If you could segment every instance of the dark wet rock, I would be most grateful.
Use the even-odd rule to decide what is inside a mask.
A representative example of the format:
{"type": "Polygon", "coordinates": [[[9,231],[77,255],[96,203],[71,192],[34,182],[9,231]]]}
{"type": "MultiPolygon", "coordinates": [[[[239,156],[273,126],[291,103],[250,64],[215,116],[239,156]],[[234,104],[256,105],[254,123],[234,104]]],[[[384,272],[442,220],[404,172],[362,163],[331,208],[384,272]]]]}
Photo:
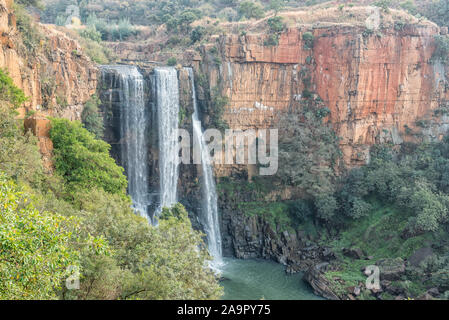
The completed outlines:
{"type": "Polygon", "coordinates": [[[324,273],[329,263],[323,262],[324,263],[317,264],[313,266],[305,273],[303,277],[304,281],[308,282],[313,289],[316,294],[328,299],[335,300],[340,300],[339,296],[331,289],[331,285],[329,281],[325,276],[324,273]]]}
{"type": "Polygon", "coordinates": [[[363,259],[364,255],[365,256],[363,252],[360,248],[344,248],[342,249],[343,255],[344,255],[353,259],[363,259]]]}

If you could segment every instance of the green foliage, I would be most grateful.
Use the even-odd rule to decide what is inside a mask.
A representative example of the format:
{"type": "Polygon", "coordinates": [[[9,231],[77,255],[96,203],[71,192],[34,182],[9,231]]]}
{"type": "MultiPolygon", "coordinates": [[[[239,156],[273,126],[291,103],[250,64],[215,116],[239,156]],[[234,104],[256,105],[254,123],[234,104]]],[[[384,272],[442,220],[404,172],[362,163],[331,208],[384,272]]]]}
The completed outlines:
{"type": "Polygon", "coordinates": [[[240,2],[238,9],[238,13],[240,17],[240,18],[253,19],[260,19],[264,17],[264,11],[262,5],[258,2],[245,0],[245,1],[240,2]]]}
{"type": "Polygon", "coordinates": [[[81,126],[80,122],[71,122],[65,119],[58,119],[52,118],[51,123],[52,127],[50,131],[50,136],[54,145],[54,159],[56,171],[64,178],[67,184],[68,188],[72,191],[81,189],[88,190],[95,188],[101,188],[107,192],[124,195],[126,191],[127,183],[126,178],[123,173],[123,168],[117,166],[114,160],[109,154],[110,145],[103,141],[95,139],[94,135],[81,126]]]}
{"type": "Polygon", "coordinates": [[[130,18],[124,18],[120,19],[117,23],[112,23],[108,22],[103,19],[97,17],[95,13],[89,15],[86,21],[87,29],[82,31],[81,34],[84,37],[92,40],[98,42],[101,40],[116,41],[123,41],[133,35],[137,34],[137,30],[130,22],[130,18]]]}
{"type": "Polygon", "coordinates": [[[201,26],[198,26],[194,28],[191,33],[190,38],[193,44],[194,43],[200,41],[202,41],[201,40],[205,34],[206,33],[206,29],[205,28],[201,26]]]}
{"type": "Polygon", "coordinates": [[[98,108],[101,102],[99,98],[94,94],[86,103],[82,112],[81,117],[83,125],[86,129],[94,135],[96,139],[101,139],[103,136],[104,127],[103,120],[98,108]]]}
{"type": "Polygon", "coordinates": [[[334,217],[338,208],[338,204],[336,199],[333,195],[324,193],[317,196],[316,195],[315,202],[317,216],[321,219],[325,221],[331,221],[334,217]]]}
{"type": "Polygon", "coordinates": [[[178,63],[177,62],[176,58],[172,57],[170,57],[167,61],[167,65],[170,66],[174,66],[178,63]]]}
{"type": "Polygon", "coordinates": [[[449,8],[449,0],[436,0],[434,1],[430,1],[424,4],[424,9],[422,9],[423,14],[429,19],[433,21],[439,25],[449,27],[449,14],[448,16],[449,8]]]}
{"type": "Polygon", "coordinates": [[[269,9],[274,11],[276,16],[285,6],[286,2],[289,2],[285,0],[270,0],[269,5],[269,9]]]}
{"type": "Polygon", "coordinates": [[[88,26],[86,29],[81,31],[80,34],[83,38],[89,39],[95,42],[100,43],[102,39],[102,34],[98,31],[97,30],[95,25],[91,25],[93,26],[88,26]]]}
{"type": "Polygon", "coordinates": [[[449,65],[449,36],[435,35],[435,40],[436,48],[432,57],[434,61],[438,60],[444,63],[448,63],[449,65]]]}
{"type": "Polygon", "coordinates": [[[441,224],[448,222],[448,212],[449,196],[433,192],[428,184],[424,182],[418,181],[413,188],[413,193],[407,198],[406,206],[412,211],[417,212],[415,226],[413,226],[419,230],[426,231],[437,231],[441,224]]]}
{"type": "Polygon", "coordinates": [[[25,95],[22,90],[15,86],[12,80],[6,71],[0,68],[0,101],[6,101],[10,103],[15,107],[18,107],[28,100],[28,99],[25,95]]]}
{"type": "Polygon", "coordinates": [[[302,105],[300,110],[294,111],[280,118],[279,165],[278,176],[284,183],[298,187],[303,190],[310,196],[314,197],[323,194],[332,194],[334,190],[334,186],[336,175],[334,168],[341,156],[338,143],[338,139],[331,127],[327,124],[322,123],[322,119],[318,116],[313,102],[306,102],[302,105]]]}
{"type": "Polygon", "coordinates": [[[0,105],[0,169],[9,176],[17,180],[28,183],[33,185],[40,184],[44,178],[43,173],[43,169],[41,161],[41,156],[38,149],[37,140],[29,131],[24,135],[23,124],[20,120],[15,119],[17,114],[9,107],[4,105],[0,105]]]}
{"type": "Polygon", "coordinates": [[[25,54],[31,57],[36,57],[37,53],[43,44],[45,40],[44,36],[42,34],[38,25],[32,21],[32,18],[20,4],[14,4],[14,12],[16,17],[17,29],[20,33],[23,44],[26,50],[25,54]]]}
{"type": "Polygon", "coordinates": [[[55,289],[60,287],[63,279],[68,276],[65,268],[77,262],[77,254],[70,245],[71,233],[63,227],[69,221],[61,216],[43,211],[39,212],[28,199],[21,189],[15,184],[7,179],[4,173],[0,172],[0,205],[1,209],[0,222],[0,299],[4,300],[11,299],[56,299],[55,289]]]}
{"type": "Polygon", "coordinates": [[[264,45],[269,46],[274,46],[278,44],[279,39],[280,35],[284,30],[286,27],[282,17],[278,16],[274,16],[276,17],[268,18],[267,23],[269,27],[269,33],[270,33],[267,39],[266,41],[265,39],[264,45]]]}
{"type": "Polygon", "coordinates": [[[412,0],[408,0],[406,1],[405,1],[400,4],[401,8],[409,12],[410,14],[415,15],[418,13],[418,9],[414,1],[412,0]]]}
{"type": "Polygon", "coordinates": [[[302,37],[302,38],[304,42],[304,46],[306,50],[311,50],[313,47],[315,38],[313,34],[310,32],[305,32],[302,37]]]}

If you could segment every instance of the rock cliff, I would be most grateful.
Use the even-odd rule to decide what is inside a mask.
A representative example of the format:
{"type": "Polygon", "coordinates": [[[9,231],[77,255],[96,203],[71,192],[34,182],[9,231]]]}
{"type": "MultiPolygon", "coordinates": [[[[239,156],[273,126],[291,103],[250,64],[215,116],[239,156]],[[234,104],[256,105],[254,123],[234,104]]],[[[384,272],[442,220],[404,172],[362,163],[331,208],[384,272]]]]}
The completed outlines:
{"type": "Polygon", "coordinates": [[[96,65],[86,56],[78,43],[54,27],[40,24],[33,25],[33,29],[39,36],[39,41],[32,50],[24,44],[24,40],[18,28],[12,0],[0,0],[0,68],[6,69],[16,85],[23,90],[28,99],[23,108],[19,108],[19,118],[25,118],[29,112],[38,112],[27,119],[25,125],[38,136],[41,150],[43,154],[46,167],[50,168],[50,157],[52,149],[51,142],[48,137],[48,121],[45,116],[63,117],[73,120],[80,120],[84,103],[95,93],[97,85],[97,75],[98,71],[96,65]]]}
{"type": "Polygon", "coordinates": [[[28,110],[40,110],[47,114],[58,115],[73,119],[79,119],[82,106],[96,90],[97,80],[97,67],[88,57],[83,54],[83,50],[77,42],[52,26],[40,24],[36,25],[42,37],[34,56],[28,52],[22,42],[21,36],[17,28],[12,0],[0,0],[0,37],[1,41],[0,52],[0,67],[7,70],[17,86],[21,88],[29,98],[26,108],[28,110]]]}
{"type": "Polygon", "coordinates": [[[435,48],[435,36],[440,34],[440,28],[430,23],[413,23],[389,26],[374,32],[363,26],[343,24],[328,26],[306,26],[291,28],[280,35],[278,46],[268,46],[263,43],[267,36],[263,34],[233,35],[223,35],[216,38],[216,42],[204,47],[200,72],[208,75],[211,89],[217,85],[230,100],[225,109],[224,118],[232,128],[257,128],[276,127],[277,116],[295,106],[295,102],[301,100],[305,90],[312,92],[315,98],[320,98],[330,110],[329,120],[340,139],[345,163],[350,166],[363,164],[369,161],[369,147],[375,143],[388,142],[399,144],[405,141],[414,141],[419,133],[430,139],[439,139],[447,131],[447,119],[437,119],[433,118],[435,110],[447,105],[449,97],[449,67],[432,59],[435,48]],[[206,58],[214,45],[218,50],[222,63],[217,65],[206,58]],[[305,33],[313,38],[313,47],[306,46],[305,33]],[[416,123],[423,119],[429,125],[424,129],[416,123]]]}

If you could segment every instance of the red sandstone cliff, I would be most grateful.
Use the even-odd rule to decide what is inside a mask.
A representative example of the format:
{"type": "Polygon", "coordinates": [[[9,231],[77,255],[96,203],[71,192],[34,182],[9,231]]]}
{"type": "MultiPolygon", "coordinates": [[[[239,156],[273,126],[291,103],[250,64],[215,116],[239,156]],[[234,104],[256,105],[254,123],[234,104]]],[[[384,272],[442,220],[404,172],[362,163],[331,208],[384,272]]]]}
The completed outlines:
{"type": "Polygon", "coordinates": [[[14,14],[12,0],[0,0],[0,67],[8,71],[15,84],[22,89],[29,99],[25,106],[19,110],[19,117],[24,118],[27,111],[38,111],[35,115],[27,119],[25,124],[38,138],[45,165],[50,168],[50,157],[52,149],[52,145],[48,135],[49,121],[45,117],[49,115],[67,118],[73,120],[80,120],[83,104],[96,92],[98,67],[89,58],[82,53],[82,49],[77,42],[51,26],[38,25],[39,31],[42,35],[42,40],[34,55],[26,51],[16,25],[16,18],[14,14]]]}
{"type": "Polygon", "coordinates": [[[307,26],[291,28],[280,36],[279,45],[272,47],[264,46],[265,35],[261,34],[220,36],[215,43],[205,48],[204,53],[214,44],[222,54],[222,64],[218,67],[202,62],[201,71],[209,75],[211,89],[218,84],[230,100],[224,116],[231,128],[247,128],[276,127],[276,115],[285,111],[301,98],[304,88],[304,76],[310,77],[310,90],[320,97],[331,111],[330,120],[341,139],[341,146],[346,164],[351,165],[362,164],[369,160],[369,148],[372,144],[387,141],[397,144],[416,138],[409,132],[421,132],[427,138],[440,138],[448,129],[448,119],[435,119],[433,115],[435,110],[446,104],[449,99],[449,67],[439,62],[430,62],[435,46],[434,36],[440,33],[438,26],[428,23],[405,24],[400,30],[392,26],[370,34],[364,33],[366,26],[339,24],[328,26],[307,26]],[[314,35],[314,44],[312,50],[305,47],[303,36],[306,31],[314,35]],[[428,128],[423,129],[415,123],[424,119],[431,120],[428,128]]]}
{"type": "Polygon", "coordinates": [[[38,25],[43,37],[36,55],[30,55],[21,44],[20,35],[16,26],[16,19],[12,6],[12,0],[0,0],[0,67],[7,70],[16,85],[22,89],[29,98],[26,106],[26,110],[41,110],[46,114],[57,115],[73,119],[79,119],[82,106],[96,90],[97,80],[97,67],[89,58],[82,53],[82,49],[77,42],[51,26],[38,25]]]}

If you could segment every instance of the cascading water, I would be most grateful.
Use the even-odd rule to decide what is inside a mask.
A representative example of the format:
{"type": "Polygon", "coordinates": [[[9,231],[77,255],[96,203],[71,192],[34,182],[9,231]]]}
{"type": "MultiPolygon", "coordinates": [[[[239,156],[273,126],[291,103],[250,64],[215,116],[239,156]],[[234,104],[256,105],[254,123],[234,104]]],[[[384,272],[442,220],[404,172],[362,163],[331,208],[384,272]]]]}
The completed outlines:
{"type": "Polygon", "coordinates": [[[200,157],[201,157],[202,177],[203,205],[204,214],[203,212],[209,252],[214,259],[213,263],[213,267],[218,268],[222,263],[222,246],[217,204],[217,197],[216,188],[213,175],[211,159],[207,145],[203,137],[203,132],[199,115],[196,96],[193,70],[191,68],[187,68],[191,82],[194,111],[192,117],[193,129],[193,133],[195,145],[199,147],[200,157]]]}
{"type": "MultiPolygon", "coordinates": [[[[119,66],[101,66],[102,74],[113,72],[118,75],[115,79],[119,81],[118,86],[118,94],[120,110],[120,143],[121,163],[125,170],[128,180],[128,192],[132,199],[134,211],[148,219],[148,208],[150,204],[148,180],[148,150],[147,135],[148,113],[145,107],[144,94],[144,81],[143,77],[135,66],[129,66],[121,65],[119,66]]],[[[110,91],[110,100],[112,104],[112,91],[110,91]]],[[[113,83],[110,88],[114,88],[113,83]]]]}
{"type": "Polygon", "coordinates": [[[179,104],[179,88],[176,68],[156,68],[154,71],[154,93],[156,97],[156,106],[159,140],[159,159],[160,181],[160,205],[155,214],[159,215],[163,207],[172,207],[177,201],[178,165],[178,142],[179,104]]]}

